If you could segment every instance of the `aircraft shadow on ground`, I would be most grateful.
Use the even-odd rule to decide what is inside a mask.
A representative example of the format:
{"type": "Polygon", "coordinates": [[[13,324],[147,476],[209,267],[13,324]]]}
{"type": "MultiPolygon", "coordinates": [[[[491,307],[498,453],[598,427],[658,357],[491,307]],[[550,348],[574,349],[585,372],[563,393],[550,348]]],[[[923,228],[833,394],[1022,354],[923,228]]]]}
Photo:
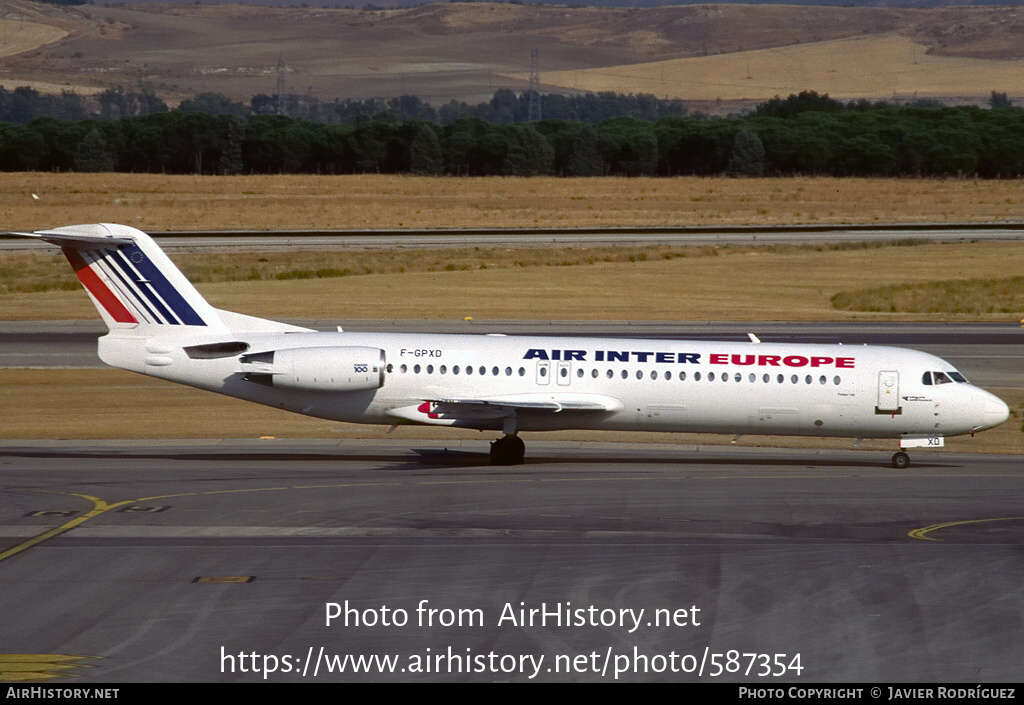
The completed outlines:
{"type": "MultiPolygon", "coordinates": [[[[811,468],[820,467],[882,469],[891,470],[886,451],[864,451],[863,457],[801,457],[797,450],[785,457],[760,456],[749,454],[737,455],[707,454],[688,451],[679,455],[656,455],[618,451],[608,457],[596,457],[590,452],[576,456],[570,454],[528,453],[523,466],[491,466],[487,451],[441,448],[410,448],[391,452],[384,450],[377,452],[335,452],[287,450],[209,452],[205,451],[126,450],[110,448],[11,448],[0,449],[0,457],[50,458],[54,459],[167,460],[190,462],[251,462],[260,464],[279,462],[338,462],[397,463],[376,470],[467,468],[482,468],[497,472],[511,472],[523,467],[533,469],[542,466],[581,465],[601,466],[618,465],[654,465],[775,468],[811,468]]],[[[923,454],[914,455],[910,471],[957,468],[958,464],[938,461],[923,454]]]]}

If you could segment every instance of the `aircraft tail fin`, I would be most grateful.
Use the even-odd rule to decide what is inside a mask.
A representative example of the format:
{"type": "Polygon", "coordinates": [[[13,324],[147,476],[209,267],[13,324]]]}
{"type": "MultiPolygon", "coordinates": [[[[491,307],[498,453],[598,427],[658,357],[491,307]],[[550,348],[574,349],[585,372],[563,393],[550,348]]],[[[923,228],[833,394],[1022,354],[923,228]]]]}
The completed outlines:
{"type": "Polygon", "coordinates": [[[60,247],[110,330],[144,329],[149,334],[187,329],[208,331],[225,328],[216,312],[147,234],[128,226],[112,224],[86,224],[20,234],[42,239],[60,247]]]}
{"type": "Polygon", "coordinates": [[[85,288],[110,331],[128,335],[222,334],[232,330],[258,330],[262,331],[307,330],[297,327],[219,310],[210,305],[148,234],[129,226],[114,224],[85,224],[19,234],[44,240],[60,247],[85,288]]]}

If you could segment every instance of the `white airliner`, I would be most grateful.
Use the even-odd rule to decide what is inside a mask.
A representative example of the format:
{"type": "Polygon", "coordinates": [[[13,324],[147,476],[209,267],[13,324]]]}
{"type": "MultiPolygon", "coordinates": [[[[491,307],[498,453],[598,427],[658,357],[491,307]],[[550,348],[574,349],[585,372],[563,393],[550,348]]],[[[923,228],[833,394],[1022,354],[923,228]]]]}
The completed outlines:
{"type": "MultiPolygon", "coordinates": [[[[1009,409],[1001,399],[971,384],[948,362],[924,352],[891,347],[762,343],[753,335],[745,342],[448,334],[324,332],[215,309],[205,300],[147,234],[125,225],[91,224],[21,234],[60,245],[110,331],[99,339],[98,356],[108,365],[315,417],[353,423],[434,425],[504,432],[490,447],[491,463],[506,465],[523,463],[525,447],[518,432],[581,429],[787,435],[898,439],[900,448],[942,446],[944,437],[990,429],[1008,419],[1009,409]]],[[[908,467],[910,457],[901,449],[892,458],[894,467],[908,467]]]]}

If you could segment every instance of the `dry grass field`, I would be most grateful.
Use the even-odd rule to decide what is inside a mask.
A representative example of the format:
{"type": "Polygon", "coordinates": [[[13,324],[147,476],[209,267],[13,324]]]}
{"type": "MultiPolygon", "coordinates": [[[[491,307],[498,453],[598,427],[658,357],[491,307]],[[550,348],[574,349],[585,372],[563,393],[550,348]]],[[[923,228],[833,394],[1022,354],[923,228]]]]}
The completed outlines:
{"type": "MultiPolygon", "coordinates": [[[[414,282],[413,274],[443,275],[454,272],[481,272],[498,278],[497,270],[515,270],[511,277],[527,279],[526,270],[556,270],[570,288],[586,285],[587,269],[594,268],[597,278],[605,277],[608,270],[633,273],[635,280],[622,282],[633,290],[653,283],[691,302],[700,302],[712,284],[701,277],[703,271],[726,278],[729,288],[710,297],[730,316],[744,312],[747,299],[759,299],[759,290],[771,291],[805,277],[808,267],[820,275],[807,297],[808,316],[834,317],[843,312],[866,312],[902,316],[985,316],[995,321],[1024,312],[1024,276],[999,276],[1016,260],[1019,248],[1009,245],[932,246],[922,250],[906,251],[923,243],[907,239],[894,245],[855,243],[790,246],[623,246],[552,248],[535,247],[521,248],[495,247],[371,250],[177,253],[174,258],[189,280],[203,287],[209,283],[240,283],[248,285],[241,290],[265,292],[275,285],[300,280],[355,278],[354,286],[374,286],[361,276],[377,275],[395,294],[384,301],[393,309],[407,293],[417,300],[420,315],[446,317],[451,304],[441,299],[442,312],[427,311],[420,302],[422,294],[396,282],[414,282]],[[832,310],[824,310],[823,290],[841,281],[845,287],[828,298],[832,310]],[[689,267],[678,263],[659,276],[656,264],[689,258],[689,267]],[[942,267],[948,257],[967,251],[956,268],[942,267]],[[764,279],[759,270],[771,270],[781,280],[764,279]],[[685,287],[677,291],[678,277],[685,277],[685,287]],[[876,250],[871,254],[851,250],[876,250]]],[[[0,255],[0,296],[19,293],[34,294],[50,291],[79,291],[80,284],[56,251],[0,255]]],[[[626,311],[633,318],[653,317],[675,318],[676,312],[644,300],[643,306],[626,311]]],[[[48,317],[47,305],[34,296],[20,302],[17,315],[27,318],[48,317]]],[[[565,314],[555,294],[556,306],[537,300],[534,309],[552,316],[565,314]]],[[[789,291],[784,306],[797,307],[799,295],[789,291]]],[[[488,292],[488,298],[500,298],[500,294],[488,292]]]]}
{"type": "MultiPolygon", "coordinates": [[[[926,319],[1019,320],[1014,287],[999,283],[1020,274],[1024,251],[1020,244],[980,244],[858,249],[854,247],[660,248],[557,250],[518,249],[401,252],[180,255],[179,261],[216,305],[257,315],[329,318],[508,318],[686,320],[926,319]],[[907,296],[903,291],[882,292],[882,304],[873,288],[908,284],[933,288],[952,281],[970,305],[933,310],[903,305],[885,307],[885,296],[907,296]]],[[[1018,220],[1024,195],[1018,182],[824,179],[478,179],[366,176],[326,177],[205,177],[144,175],[6,174],[0,178],[0,227],[11,229],[43,228],[78,222],[124,222],[149,230],[257,228],[339,228],[595,226],[736,223],[983,221],[1018,220]]],[[[57,254],[7,254],[0,257],[1,297],[8,318],[93,317],[94,312],[57,254]]]]}
{"type": "MultiPolygon", "coordinates": [[[[454,272],[442,267],[433,271],[414,271],[309,279],[199,283],[199,290],[217,307],[266,318],[369,319],[499,320],[504,319],[650,321],[1020,321],[1024,310],[998,310],[1015,304],[1003,300],[990,311],[986,298],[975,300],[975,313],[852,310],[833,306],[834,295],[895,283],[928,286],[937,281],[999,280],[1017,276],[1024,260],[1024,244],[982,243],[963,245],[928,245],[851,250],[808,247],[756,248],[679,248],[638,253],[632,261],[587,261],[586,252],[564,250],[535,252],[496,251],[487,256],[506,259],[483,269],[476,257],[454,258],[454,272]]],[[[73,285],[72,290],[0,295],[6,320],[91,319],[97,315],[85,294],[73,285]]],[[[343,267],[350,263],[345,252],[319,256],[325,266],[343,267]]],[[[245,266],[268,254],[244,253],[231,256],[245,266]]],[[[437,258],[437,250],[405,253],[405,257],[437,258]]],[[[56,255],[51,264],[62,273],[69,267],[56,255]]],[[[391,256],[384,252],[372,255],[382,259],[391,256]]]]}
{"type": "Polygon", "coordinates": [[[895,34],[801,44],[785,47],[582,70],[546,72],[543,76],[544,84],[580,91],[642,92],[662,96],[711,101],[761,101],[810,89],[845,100],[889,98],[953,98],[983,104],[989,91],[997,89],[1015,96],[1024,95],[1024,59],[986,59],[945,56],[929,53],[929,46],[895,34]]]}
{"type": "Polygon", "coordinates": [[[286,90],[327,99],[385,97],[414,93],[437,106],[453,99],[475,103],[488,100],[497,88],[526,89],[532,48],[539,50],[541,82],[554,91],[609,89],[691,99],[741,97],[764,98],[812,88],[841,98],[939,95],[953,100],[984,100],[992,89],[1022,96],[1011,59],[1024,59],[1024,12],[1018,7],[874,8],[767,5],[705,5],[630,9],[481,3],[445,3],[398,10],[326,9],[176,3],[102,4],[62,7],[23,0],[0,0],[1,36],[15,37],[15,23],[22,38],[5,49],[0,39],[0,80],[52,89],[71,84],[91,91],[106,86],[150,84],[170,103],[204,91],[215,91],[245,101],[257,93],[275,93],[278,57],[286,63],[286,90]]]}
{"type": "Polygon", "coordinates": [[[55,27],[35,22],[0,19],[0,57],[13,55],[57,41],[67,36],[67,32],[55,27]]]}
{"type": "Polygon", "coordinates": [[[0,229],[42,228],[82,222],[119,222],[150,230],[228,229],[337,229],[668,225],[1018,221],[1024,218],[1024,189],[1018,181],[850,179],[816,178],[766,179],[698,178],[605,178],[593,179],[486,177],[481,178],[366,175],[340,176],[170,176],[151,174],[0,173],[0,229]]]}

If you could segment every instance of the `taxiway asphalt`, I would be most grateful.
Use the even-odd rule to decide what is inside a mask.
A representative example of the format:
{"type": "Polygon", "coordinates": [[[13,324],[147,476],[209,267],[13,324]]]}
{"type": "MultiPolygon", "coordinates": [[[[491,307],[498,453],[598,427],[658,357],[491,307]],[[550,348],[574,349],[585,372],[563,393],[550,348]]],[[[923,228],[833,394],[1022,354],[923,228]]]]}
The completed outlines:
{"type": "Polygon", "coordinates": [[[63,682],[368,681],[742,681],[774,686],[820,682],[989,682],[1019,680],[1024,483],[1021,457],[922,452],[908,471],[888,468],[886,453],[531,441],[527,465],[501,469],[488,467],[483,443],[386,441],[195,441],[174,442],[11,442],[0,447],[0,573],[4,650],[45,670],[64,655],[63,682]]]}

